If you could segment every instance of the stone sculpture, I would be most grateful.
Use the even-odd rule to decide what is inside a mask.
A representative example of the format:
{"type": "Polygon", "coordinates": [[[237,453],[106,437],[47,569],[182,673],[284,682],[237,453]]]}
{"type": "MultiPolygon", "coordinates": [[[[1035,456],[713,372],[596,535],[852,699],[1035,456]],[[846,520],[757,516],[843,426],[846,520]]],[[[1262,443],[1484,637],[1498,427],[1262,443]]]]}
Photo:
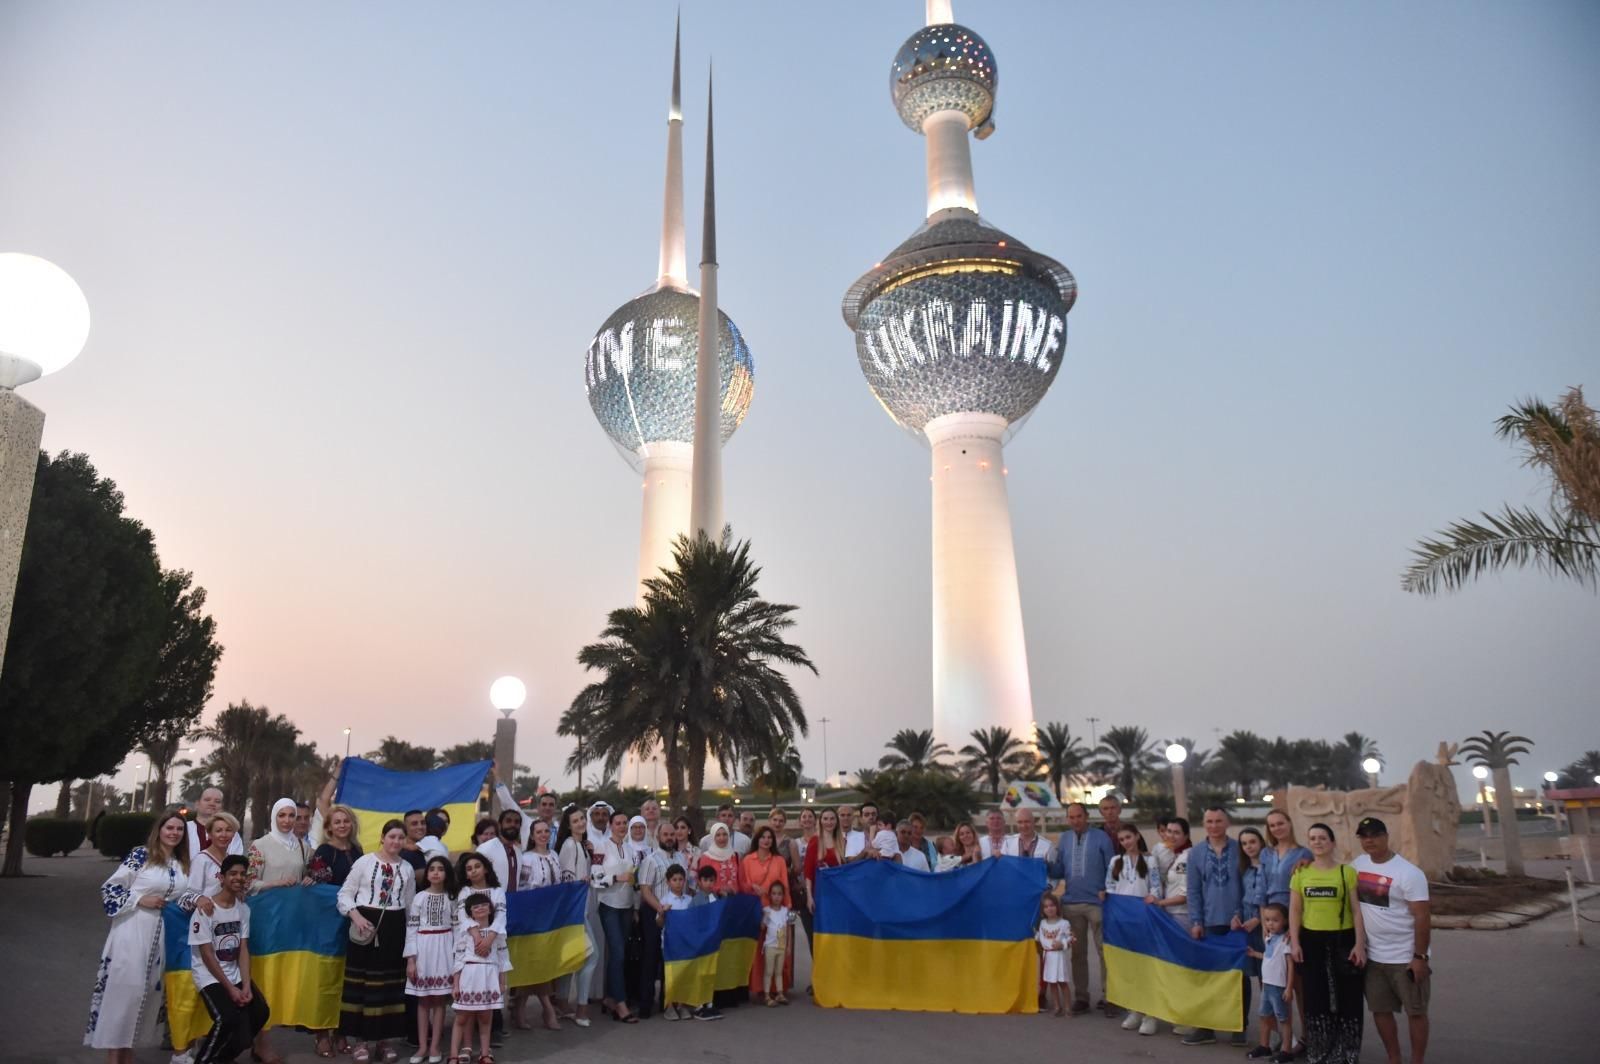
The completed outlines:
{"type": "Polygon", "coordinates": [[[1308,829],[1315,823],[1325,823],[1334,830],[1336,856],[1346,863],[1362,852],[1355,830],[1362,817],[1375,816],[1387,823],[1393,848],[1421,869],[1431,881],[1446,878],[1453,863],[1461,807],[1451,767],[1454,750],[1442,743],[1437,762],[1417,762],[1405,785],[1344,791],[1292,786],[1274,803],[1291,818],[1297,838],[1304,842],[1308,829]]]}

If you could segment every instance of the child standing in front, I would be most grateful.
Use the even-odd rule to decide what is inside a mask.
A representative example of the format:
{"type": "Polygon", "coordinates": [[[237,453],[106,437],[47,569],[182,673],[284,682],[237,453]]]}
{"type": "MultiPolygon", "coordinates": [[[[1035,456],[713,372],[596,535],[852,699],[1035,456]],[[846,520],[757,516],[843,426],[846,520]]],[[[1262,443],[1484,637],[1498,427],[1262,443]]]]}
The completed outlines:
{"type": "MultiPolygon", "coordinates": [[[[694,903],[693,896],[688,893],[686,871],[681,865],[674,863],[666,871],[666,890],[661,896],[662,910],[655,915],[657,923],[664,931],[668,913],[690,908],[694,903]]],[[[666,1001],[662,1016],[669,1021],[694,1018],[696,1010],[695,1006],[681,1002],[666,1001]]]]}
{"type": "Polygon", "coordinates": [[[1282,903],[1270,902],[1260,908],[1264,939],[1261,951],[1249,950],[1249,956],[1259,961],[1261,969],[1260,1044],[1247,1054],[1248,1059],[1270,1059],[1276,1064],[1296,1059],[1290,1048],[1290,1005],[1293,994],[1293,961],[1286,932],[1288,913],[1282,903]],[[1281,1050],[1275,1054],[1271,1047],[1271,1035],[1282,1025],[1281,1050]]]}
{"type": "Polygon", "coordinates": [[[199,1040],[194,1060],[199,1064],[232,1060],[249,1049],[255,1036],[263,1029],[269,1017],[269,1006],[251,980],[249,947],[249,909],[242,898],[248,889],[248,859],[233,853],[222,858],[210,916],[197,910],[191,914],[189,939],[194,982],[213,1019],[211,1030],[199,1040]]]}
{"type": "Polygon", "coordinates": [[[424,869],[426,888],[415,895],[408,916],[404,951],[407,973],[405,993],[417,999],[418,1052],[410,1058],[410,1064],[421,1064],[425,1058],[432,1064],[439,1064],[445,1004],[452,987],[455,968],[455,925],[454,872],[447,857],[435,856],[429,859],[424,869]]]}
{"type": "Polygon", "coordinates": [[[785,891],[783,882],[775,882],[770,887],[767,906],[763,911],[762,925],[764,932],[763,948],[764,954],[764,970],[766,974],[765,1001],[768,1007],[789,1004],[788,1000],[783,991],[783,968],[787,947],[789,927],[794,917],[789,907],[785,903],[785,891]]]}
{"type": "Polygon", "coordinates": [[[484,1049],[477,1059],[478,1064],[494,1064],[493,1054],[488,1051],[492,1015],[504,1006],[506,999],[506,973],[511,967],[503,936],[496,934],[491,927],[496,905],[486,894],[473,893],[462,906],[469,919],[456,933],[453,988],[453,1002],[456,1018],[452,1033],[451,1056],[458,1061],[462,1059],[461,1045],[470,1039],[469,1028],[477,1026],[477,1044],[484,1049]],[[487,956],[479,956],[477,946],[486,941],[492,943],[487,956]]]}
{"type": "Polygon", "coordinates": [[[1053,894],[1044,894],[1041,905],[1041,916],[1036,937],[1043,958],[1041,979],[1045,986],[1048,1004],[1056,1017],[1065,1015],[1071,996],[1068,971],[1067,950],[1073,940],[1070,926],[1061,915],[1059,899],[1053,894]]]}

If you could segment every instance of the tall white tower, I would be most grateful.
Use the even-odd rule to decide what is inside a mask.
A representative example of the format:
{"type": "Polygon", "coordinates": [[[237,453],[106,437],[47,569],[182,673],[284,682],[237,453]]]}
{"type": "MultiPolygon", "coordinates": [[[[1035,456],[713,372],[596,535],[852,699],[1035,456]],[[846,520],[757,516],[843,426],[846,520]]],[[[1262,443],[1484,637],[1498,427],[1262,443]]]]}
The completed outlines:
{"type": "Polygon", "coordinates": [[[1005,726],[1018,738],[1030,739],[1033,713],[1002,447],[1043,396],[1058,372],[1066,339],[1066,316],[1076,298],[1076,281],[1063,264],[1031,249],[978,216],[968,133],[984,139],[991,133],[998,71],[991,50],[977,34],[953,21],[948,0],[928,0],[928,24],[906,41],[892,63],[891,95],[904,124],[927,137],[927,216],[925,224],[850,288],[843,301],[844,319],[855,332],[860,368],[886,413],[931,448],[933,726],[937,739],[958,747],[977,727],[1005,726]]]}
{"type": "MultiPolygon", "coordinates": [[[[673,540],[691,531],[692,474],[695,462],[696,383],[699,373],[701,298],[687,281],[683,209],[683,165],[680,56],[675,38],[664,204],[657,280],[646,291],[611,314],[590,343],[585,359],[585,386],[594,414],[624,457],[641,476],[643,500],[637,572],[641,596],[643,582],[671,564],[673,540]]],[[[718,336],[714,366],[717,391],[711,394],[719,443],[726,443],[745,416],[753,394],[753,359],[739,331],[728,316],[717,311],[718,336]]]]}

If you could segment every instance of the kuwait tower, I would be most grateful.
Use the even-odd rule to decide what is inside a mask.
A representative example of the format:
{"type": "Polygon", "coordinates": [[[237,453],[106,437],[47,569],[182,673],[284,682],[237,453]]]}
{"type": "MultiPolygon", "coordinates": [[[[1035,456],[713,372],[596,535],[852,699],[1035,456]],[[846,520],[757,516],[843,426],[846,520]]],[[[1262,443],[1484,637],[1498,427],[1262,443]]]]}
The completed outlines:
{"type": "Polygon", "coordinates": [[[927,0],[927,24],[902,45],[889,72],[892,100],[904,124],[926,138],[927,222],[850,287],[843,301],[843,317],[855,334],[859,365],[875,397],[894,421],[931,448],[933,729],[937,738],[958,747],[974,728],[1001,725],[1023,740],[1032,738],[1033,711],[1002,448],[1043,397],[1058,373],[1066,340],[1066,317],[1076,298],[1076,283],[1069,270],[978,216],[969,134],[983,140],[992,132],[998,68],[991,50],[974,31],[954,23],[949,0],[927,0]]]}
{"type": "MultiPolygon", "coordinates": [[[[675,41],[663,218],[657,279],[648,289],[610,314],[589,345],[585,358],[585,387],[594,415],[627,462],[642,476],[643,504],[637,575],[639,584],[671,564],[673,540],[690,531],[701,298],[687,282],[683,205],[682,123],[679,52],[675,41]]],[[[716,427],[721,445],[726,443],[746,415],[753,395],[753,359],[739,331],[728,316],[718,311],[716,427]]]]}

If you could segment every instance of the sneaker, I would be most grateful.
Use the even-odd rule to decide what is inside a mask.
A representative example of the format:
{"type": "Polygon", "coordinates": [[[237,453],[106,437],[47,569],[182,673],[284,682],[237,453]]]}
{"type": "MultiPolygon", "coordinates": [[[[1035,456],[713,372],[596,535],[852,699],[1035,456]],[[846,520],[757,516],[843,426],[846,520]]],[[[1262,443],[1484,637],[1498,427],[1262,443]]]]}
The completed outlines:
{"type": "Polygon", "coordinates": [[[720,1020],[723,1016],[720,1010],[710,1005],[704,1005],[694,1013],[695,1020],[710,1021],[720,1020]]]}
{"type": "Polygon", "coordinates": [[[187,1050],[182,1052],[174,1053],[170,1059],[170,1064],[194,1064],[192,1053],[187,1050]]]}
{"type": "Polygon", "coordinates": [[[1245,1054],[1246,1059],[1264,1059],[1275,1058],[1274,1052],[1267,1046],[1258,1045],[1245,1054]]]}
{"type": "Polygon", "coordinates": [[[1171,1032],[1174,1036],[1185,1037],[1196,1032],[1196,1028],[1184,1025],[1174,1025],[1171,1032]]]}
{"type": "Polygon", "coordinates": [[[674,1022],[680,1018],[676,1007],[668,1005],[662,1012],[662,1018],[667,1021],[674,1022]]]}
{"type": "Polygon", "coordinates": [[[1214,1044],[1216,1040],[1214,1032],[1204,1029],[1197,1029],[1183,1038],[1181,1044],[1187,1046],[1214,1044]]]}
{"type": "Polygon", "coordinates": [[[1140,1023],[1138,1030],[1140,1035],[1145,1036],[1151,1036],[1157,1034],[1158,1022],[1155,1017],[1146,1015],[1140,1023]]]}
{"type": "Polygon", "coordinates": [[[1137,1028],[1143,1020],[1143,1016],[1139,1013],[1130,1011],[1120,1024],[1123,1030],[1133,1030],[1137,1028]]]}

